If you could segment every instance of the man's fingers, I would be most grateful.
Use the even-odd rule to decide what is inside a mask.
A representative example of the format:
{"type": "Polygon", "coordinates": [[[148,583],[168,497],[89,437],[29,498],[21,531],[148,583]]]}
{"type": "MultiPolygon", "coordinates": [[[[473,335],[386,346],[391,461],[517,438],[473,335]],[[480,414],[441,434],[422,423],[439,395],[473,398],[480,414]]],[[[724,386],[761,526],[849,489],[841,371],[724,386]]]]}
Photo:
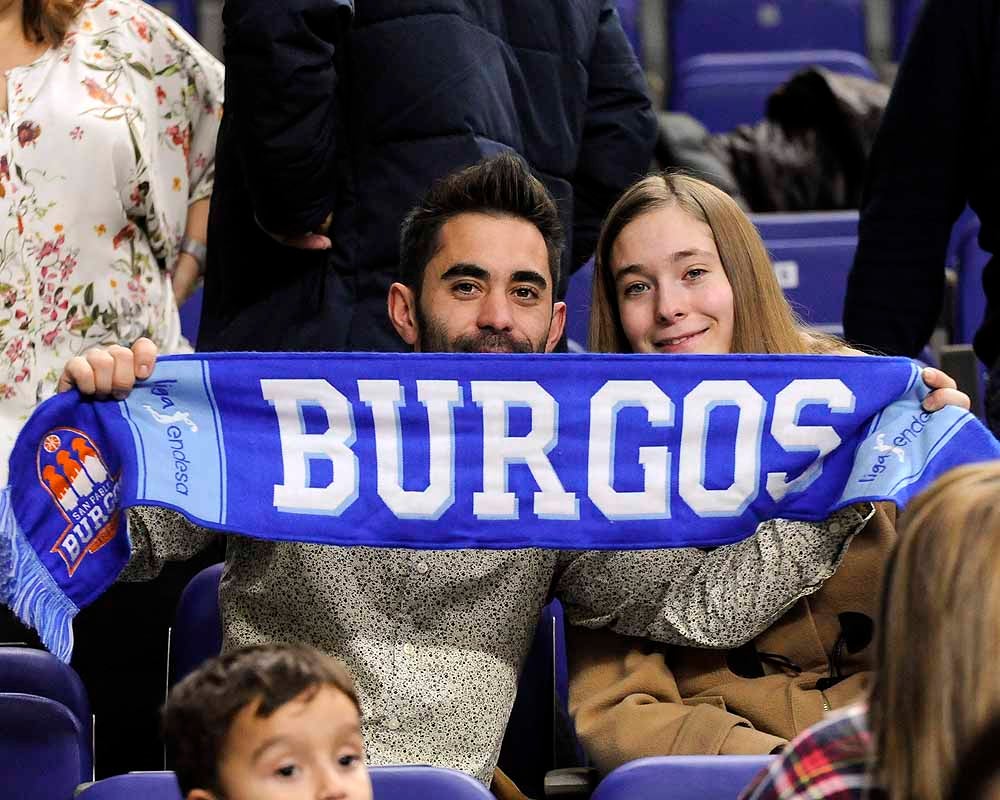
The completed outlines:
{"type": "Polygon", "coordinates": [[[149,339],[144,337],[137,340],[132,347],[132,352],[134,364],[134,373],[135,377],[141,380],[148,378],[152,373],[155,364],[155,360],[158,353],[158,347],[149,339]]]}

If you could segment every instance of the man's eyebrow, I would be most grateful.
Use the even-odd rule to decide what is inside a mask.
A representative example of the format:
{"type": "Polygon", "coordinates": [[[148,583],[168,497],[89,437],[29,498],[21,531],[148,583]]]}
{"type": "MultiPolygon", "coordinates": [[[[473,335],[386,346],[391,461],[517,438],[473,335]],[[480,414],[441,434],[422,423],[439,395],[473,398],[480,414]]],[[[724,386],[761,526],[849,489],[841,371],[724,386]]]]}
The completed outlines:
{"type": "Polygon", "coordinates": [[[489,271],[477,264],[465,262],[458,262],[447,269],[440,277],[441,280],[447,280],[458,277],[465,277],[476,278],[482,280],[488,280],[490,275],[489,271]]]}
{"type": "Polygon", "coordinates": [[[536,285],[538,288],[543,290],[547,288],[548,284],[544,276],[540,273],[534,270],[518,270],[512,274],[511,281],[515,283],[528,283],[536,285]]]}

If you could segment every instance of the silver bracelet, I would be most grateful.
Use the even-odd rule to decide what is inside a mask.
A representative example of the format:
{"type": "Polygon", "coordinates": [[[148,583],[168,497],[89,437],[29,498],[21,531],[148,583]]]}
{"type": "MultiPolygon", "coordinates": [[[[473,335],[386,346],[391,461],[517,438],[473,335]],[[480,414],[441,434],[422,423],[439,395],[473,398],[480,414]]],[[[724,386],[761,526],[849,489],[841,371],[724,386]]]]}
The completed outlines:
{"type": "Polygon", "coordinates": [[[205,243],[188,236],[184,236],[180,246],[180,252],[189,254],[198,263],[198,275],[203,277],[206,267],[206,260],[207,248],[205,243]]]}

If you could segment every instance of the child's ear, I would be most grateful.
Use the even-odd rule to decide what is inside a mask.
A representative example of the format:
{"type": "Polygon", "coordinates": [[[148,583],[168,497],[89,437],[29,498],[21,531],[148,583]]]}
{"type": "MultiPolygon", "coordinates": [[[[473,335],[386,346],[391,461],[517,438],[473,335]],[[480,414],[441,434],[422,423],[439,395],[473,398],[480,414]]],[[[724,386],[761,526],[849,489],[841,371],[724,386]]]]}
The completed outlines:
{"type": "Polygon", "coordinates": [[[192,789],[187,795],[186,800],[217,800],[214,794],[206,790],[200,789],[192,789]]]}

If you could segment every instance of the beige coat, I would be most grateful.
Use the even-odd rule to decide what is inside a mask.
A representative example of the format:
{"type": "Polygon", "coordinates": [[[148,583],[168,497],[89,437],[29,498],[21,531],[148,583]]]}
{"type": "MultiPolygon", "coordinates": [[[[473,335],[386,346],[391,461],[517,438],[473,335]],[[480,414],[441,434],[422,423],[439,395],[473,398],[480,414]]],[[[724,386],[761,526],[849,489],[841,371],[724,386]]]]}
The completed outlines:
{"type": "Polygon", "coordinates": [[[778,622],[742,649],[725,651],[665,646],[600,630],[567,626],[570,678],[570,708],[581,741],[601,771],[608,771],[625,762],[643,756],[681,754],[759,754],[771,752],[806,727],[820,720],[825,711],[852,702],[868,685],[874,647],[874,622],[877,618],[882,572],[895,538],[895,506],[880,503],[873,517],[851,543],[839,569],[817,592],[798,601],[778,622]],[[843,679],[829,687],[817,688],[817,682],[829,678],[835,662],[843,679]],[[843,638],[843,620],[853,634],[843,638]]]}

